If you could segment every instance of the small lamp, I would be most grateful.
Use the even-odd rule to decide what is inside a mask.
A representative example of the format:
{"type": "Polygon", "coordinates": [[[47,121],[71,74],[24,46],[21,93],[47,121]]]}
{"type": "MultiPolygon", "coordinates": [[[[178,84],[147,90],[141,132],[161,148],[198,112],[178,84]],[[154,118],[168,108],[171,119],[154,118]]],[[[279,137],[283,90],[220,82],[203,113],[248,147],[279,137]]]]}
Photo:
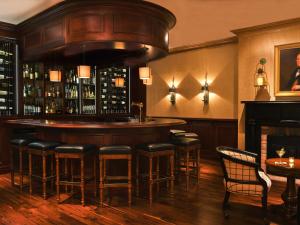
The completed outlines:
{"type": "Polygon", "coordinates": [[[152,85],[153,79],[151,74],[149,79],[143,79],[143,84],[146,85],[152,85]]]}
{"type": "Polygon", "coordinates": [[[254,87],[256,88],[267,87],[269,85],[267,75],[265,71],[266,58],[261,58],[259,61],[259,62],[256,67],[256,71],[254,77],[254,87]]]}
{"type": "Polygon", "coordinates": [[[169,89],[170,99],[171,104],[174,105],[175,105],[176,101],[176,88],[174,84],[174,77],[173,75],[173,80],[172,85],[169,89]]]}
{"type": "Polygon", "coordinates": [[[61,70],[57,69],[55,70],[49,70],[50,81],[53,82],[61,82],[61,77],[62,73],[61,75],[61,70]]]}
{"type": "Polygon", "coordinates": [[[202,102],[203,100],[204,104],[208,104],[209,102],[209,86],[207,80],[207,74],[206,72],[205,78],[205,82],[203,86],[202,87],[203,97],[202,102]]]}
{"type": "Polygon", "coordinates": [[[85,65],[85,45],[82,46],[83,55],[82,53],[83,60],[83,64],[78,66],[77,67],[78,78],[83,78],[87,79],[90,78],[91,74],[91,67],[87,65],[85,65]]]}
{"type": "Polygon", "coordinates": [[[145,80],[150,79],[151,73],[151,68],[149,67],[140,67],[139,70],[139,77],[141,80],[145,80]]]}
{"type": "Polygon", "coordinates": [[[116,77],[115,80],[115,87],[120,87],[120,88],[124,87],[124,85],[125,81],[123,77],[116,77]]]}
{"type": "Polygon", "coordinates": [[[78,77],[81,78],[90,78],[91,72],[91,67],[87,65],[79,65],[78,67],[77,65],[77,69],[78,77]]]}

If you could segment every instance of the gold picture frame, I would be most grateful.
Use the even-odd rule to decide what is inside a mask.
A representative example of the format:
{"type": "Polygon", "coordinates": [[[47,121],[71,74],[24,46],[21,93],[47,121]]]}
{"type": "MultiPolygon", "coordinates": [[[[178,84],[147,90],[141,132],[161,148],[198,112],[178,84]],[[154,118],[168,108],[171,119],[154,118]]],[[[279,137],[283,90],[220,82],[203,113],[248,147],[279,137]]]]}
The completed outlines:
{"type": "Polygon", "coordinates": [[[300,96],[300,43],[291,43],[293,44],[288,44],[275,46],[275,96],[300,96]],[[297,56],[299,61],[297,64],[297,56]]]}

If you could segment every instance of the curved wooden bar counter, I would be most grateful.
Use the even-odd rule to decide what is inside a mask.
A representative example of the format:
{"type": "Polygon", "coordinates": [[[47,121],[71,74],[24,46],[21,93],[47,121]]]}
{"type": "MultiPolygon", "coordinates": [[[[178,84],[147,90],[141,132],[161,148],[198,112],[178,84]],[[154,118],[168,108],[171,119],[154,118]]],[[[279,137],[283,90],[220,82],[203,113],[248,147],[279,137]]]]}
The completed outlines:
{"type": "Polygon", "coordinates": [[[155,142],[164,142],[169,140],[169,129],[172,127],[185,124],[185,120],[173,119],[155,119],[151,121],[141,122],[104,122],[66,121],[50,120],[28,119],[17,119],[15,120],[7,120],[6,124],[13,128],[30,127],[35,128],[38,138],[45,140],[53,140],[71,144],[95,144],[99,146],[104,145],[129,145],[133,147],[137,144],[155,142]]]}

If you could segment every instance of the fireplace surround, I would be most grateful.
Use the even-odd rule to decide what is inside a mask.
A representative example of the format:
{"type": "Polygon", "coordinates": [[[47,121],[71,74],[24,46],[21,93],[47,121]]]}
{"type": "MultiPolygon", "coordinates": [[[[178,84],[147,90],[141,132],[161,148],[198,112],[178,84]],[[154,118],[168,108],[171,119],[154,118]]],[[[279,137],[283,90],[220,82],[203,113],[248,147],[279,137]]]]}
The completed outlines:
{"type": "MultiPolygon", "coordinates": [[[[265,134],[269,136],[269,140],[274,142],[275,147],[280,145],[280,141],[284,142],[284,138],[289,142],[290,140],[290,145],[287,145],[288,149],[292,149],[294,146],[300,149],[300,102],[294,101],[242,101],[245,105],[245,150],[252,152],[257,153],[259,157],[259,162],[261,162],[262,153],[261,151],[262,143],[269,141],[267,139],[262,141],[262,135],[265,134]],[[274,137],[272,137],[272,131],[277,130],[274,137]],[[297,136],[299,136],[299,145],[297,142],[297,136]]],[[[267,146],[267,156],[273,153],[268,153],[268,148],[272,148],[267,146]]],[[[297,157],[299,153],[297,149],[296,151],[297,157]]]]}

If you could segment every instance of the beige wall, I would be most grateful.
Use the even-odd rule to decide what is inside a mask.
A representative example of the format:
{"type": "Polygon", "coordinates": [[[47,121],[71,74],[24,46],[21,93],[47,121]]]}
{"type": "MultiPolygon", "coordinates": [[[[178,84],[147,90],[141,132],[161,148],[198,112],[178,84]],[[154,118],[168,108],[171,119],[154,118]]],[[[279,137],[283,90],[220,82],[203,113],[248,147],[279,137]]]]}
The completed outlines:
{"type": "Polygon", "coordinates": [[[181,117],[204,118],[223,118],[232,119],[237,118],[237,112],[236,108],[237,100],[237,43],[231,43],[224,45],[204,48],[176,54],[172,54],[162,59],[149,63],[152,70],[153,78],[153,85],[147,87],[147,116],[166,116],[181,117]],[[210,99],[208,107],[205,107],[201,99],[201,83],[204,83],[206,70],[208,75],[208,80],[210,84],[210,99]],[[177,98],[176,105],[171,105],[169,99],[168,90],[172,83],[173,75],[175,78],[175,85],[177,88],[177,98]]]}
{"type": "Polygon", "coordinates": [[[263,57],[267,59],[266,70],[270,85],[270,91],[269,95],[271,100],[275,99],[274,77],[274,49],[276,45],[280,45],[292,43],[300,42],[300,22],[290,24],[280,25],[262,29],[238,33],[239,42],[238,51],[238,62],[239,60],[238,69],[238,108],[239,130],[239,147],[244,149],[244,105],[239,103],[240,101],[247,100],[253,100],[257,98],[254,87],[254,75],[256,64],[258,63],[259,59],[263,57]]]}

